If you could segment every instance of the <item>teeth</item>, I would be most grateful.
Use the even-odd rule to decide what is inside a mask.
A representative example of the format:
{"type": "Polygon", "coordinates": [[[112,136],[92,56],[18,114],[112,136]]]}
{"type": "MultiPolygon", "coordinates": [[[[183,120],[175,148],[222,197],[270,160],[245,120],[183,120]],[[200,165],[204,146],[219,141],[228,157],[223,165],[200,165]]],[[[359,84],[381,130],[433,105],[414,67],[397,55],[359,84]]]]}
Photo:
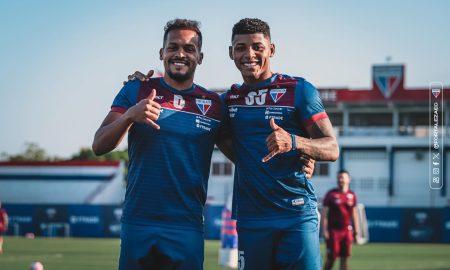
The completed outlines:
{"type": "Polygon", "coordinates": [[[244,63],[244,66],[249,67],[255,66],[258,64],[256,63],[244,63]]]}
{"type": "Polygon", "coordinates": [[[186,64],[184,63],[179,62],[175,62],[172,64],[179,66],[183,66],[186,64]]]}

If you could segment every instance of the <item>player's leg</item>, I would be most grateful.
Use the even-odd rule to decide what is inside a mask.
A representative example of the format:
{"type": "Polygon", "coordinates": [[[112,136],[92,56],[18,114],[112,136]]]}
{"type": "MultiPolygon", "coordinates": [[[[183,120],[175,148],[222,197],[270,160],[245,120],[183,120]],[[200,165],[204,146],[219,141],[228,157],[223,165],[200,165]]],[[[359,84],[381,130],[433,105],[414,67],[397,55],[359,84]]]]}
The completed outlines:
{"type": "Polygon", "coordinates": [[[350,257],[351,253],[351,247],[353,239],[353,232],[351,231],[345,231],[347,232],[343,232],[343,236],[341,241],[340,244],[340,270],[347,270],[348,268],[348,258],[350,257]]]}
{"type": "Polygon", "coordinates": [[[334,259],[331,258],[327,256],[325,262],[323,269],[324,270],[331,270],[333,266],[334,262],[334,259]]]}
{"type": "Polygon", "coordinates": [[[276,269],[291,270],[321,270],[321,265],[320,246],[319,237],[318,218],[316,214],[312,214],[297,221],[288,228],[283,231],[276,246],[276,262],[277,266],[276,269]]]}
{"type": "Polygon", "coordinates": [[[326,261],[323,269],[326,270],[331,270],[335,261],[338,256],[340,252],[339,235],[336,231],[332,230],[329,230],[329,238],[326,243],[327,248],[326,253],[326,261]]]}
{"type": "Polygon", "coordinates": [[[204,234],[200,231],[180,229],[164,228],[160,228],[160,231],[157,237],[157,251],[158,263],[161,267],[157,270],[190,270],[192,269],[199,270],[203,269],[204,255],[204,234]]]}
{"type": "Polygon", "coordinates": [[[326,242],[326,248],[325,263],[323,267],[323,270],[331,270],[333,267],[335,259],[332,254],[333,252],[333,243],[329,238],[326,242]]]}
{"type": "Polygon", "coordinates": [[[340,270],[347,270],[348,268],[347,257],[340,257],[340,270]]]}
{"type": "Polygon", "coordinates": [[[126,224],[122,224],[121,237],[121,247],[119,261],[119,270],[136,270],[149,269],[145,266],[154,264],[154,247],[156,243],[155,231],[150,226],[143,226],[126,224]]]}
{"type": "Polygon", "coordinates": [[[267,227],[261,228],[242,228],[238,226],[238,256],[239,270],[252,270],[256,269],[261,270],[271,270],[274,263],[274,244],[276,232],[272,229],[267,227]]]}

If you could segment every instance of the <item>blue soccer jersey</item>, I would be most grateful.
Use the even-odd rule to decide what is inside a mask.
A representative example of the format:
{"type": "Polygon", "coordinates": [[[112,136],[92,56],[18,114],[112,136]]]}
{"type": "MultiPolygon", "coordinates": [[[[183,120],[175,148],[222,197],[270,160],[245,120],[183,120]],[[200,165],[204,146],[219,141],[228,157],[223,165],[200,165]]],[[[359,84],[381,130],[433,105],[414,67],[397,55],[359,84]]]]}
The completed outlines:
{"type": "Polygon", "coordinates": [[[156,122],[160,127],[160,131],[147,124],[134,123],[129,130],[128,137],[129,168],[122,220],[124,223],[140,225],[156,225],[189,228],[196,230],[203,230],[203,206],[206,200],[207,182],[209,176],[211,155],[225,109],[219,95],[194,84],[191,89],[179,91],[166,84],[163,78],[152,78],[149,82],[131,81],[124,86],[116,97],[111,107],[111,111],[124,113],[128,109],[144,98],[148,97],[152,89],[156,89],[156,96],[154,100],[161,105],[161,114],[156,122]]]}
{"type": "Polygon", "coordinates": [[[240,225],[249,224],[266,219],[298,217],[306,210],[309,214],[316,209],[316,198],[312,187],[302,171],[303,165],[295,151],[285,153],[277,155],[264,164],[261,159],[269,153],[266,144],[266,139],[272,132],[269,121],[273,118],[276,124],[284,129],[289,133],[308,137],[305,133],[305,127],[327,117],[317,89],[304,79],[276,74],[269,79],[255,86],[239,85],[234,85],[223,97],[228,108],[231,127],[233,131],[233,139],[236,162],[234,197],[234,213],[240,225]]]}

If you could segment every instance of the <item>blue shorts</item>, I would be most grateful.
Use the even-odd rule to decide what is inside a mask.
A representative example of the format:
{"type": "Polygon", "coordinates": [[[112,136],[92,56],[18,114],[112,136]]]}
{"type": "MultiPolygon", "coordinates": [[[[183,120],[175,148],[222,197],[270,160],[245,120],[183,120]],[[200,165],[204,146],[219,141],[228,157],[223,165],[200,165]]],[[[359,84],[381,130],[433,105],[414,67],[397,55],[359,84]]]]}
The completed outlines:
{"type": "Polygon", "coordinates": [[[180,228],[171,228],[165,227],[122,224],[121,241],[121,248],[119,262],[119,270],[145,270],[150,269],[159,270],[172,269],[180,270],[203,269],[204,253],[204,237],[203,232],[199,231],[180,228]]]}
{"type": "Polygon", "coordinates": [[[263,221],[259,222],[258,226],[240,226],[239,221],[237,227],[238,232],[239,270],[282,270],[320,270],[321,266],[320,245],[319,238],[318,217],[316,213],[299,218],[280,219],[269,221],[263,221]]]}

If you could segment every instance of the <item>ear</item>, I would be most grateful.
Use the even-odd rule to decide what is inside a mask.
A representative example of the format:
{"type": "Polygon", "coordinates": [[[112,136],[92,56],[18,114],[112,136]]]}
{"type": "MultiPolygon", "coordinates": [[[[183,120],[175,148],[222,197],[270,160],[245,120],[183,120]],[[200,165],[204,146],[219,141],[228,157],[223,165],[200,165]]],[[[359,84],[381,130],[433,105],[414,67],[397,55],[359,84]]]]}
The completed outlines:
{"type": "Polygon", "coordinates": [[[270,46],[270,57],[273,57],[275,54],[275,44],[271,43],[270,46]]]}
{"type": "Polygon", "coordinates": [[[202,51],[199,56],[199,60],[197,62],[199,65],[203,63],[202,62],[204,55],[202,51]]]}
{"type": "Polygon", "coordinates": [[[235,60],[233,58],[233,47],[231,46],[229,46],[229,56],[231,60],[235,60]]]}
{"type": "Polygon", "coordinates": [[[163,48],[161,48],[159,52],[160,57],[159,57],[162,62],[163,58],[163,48]]]}

